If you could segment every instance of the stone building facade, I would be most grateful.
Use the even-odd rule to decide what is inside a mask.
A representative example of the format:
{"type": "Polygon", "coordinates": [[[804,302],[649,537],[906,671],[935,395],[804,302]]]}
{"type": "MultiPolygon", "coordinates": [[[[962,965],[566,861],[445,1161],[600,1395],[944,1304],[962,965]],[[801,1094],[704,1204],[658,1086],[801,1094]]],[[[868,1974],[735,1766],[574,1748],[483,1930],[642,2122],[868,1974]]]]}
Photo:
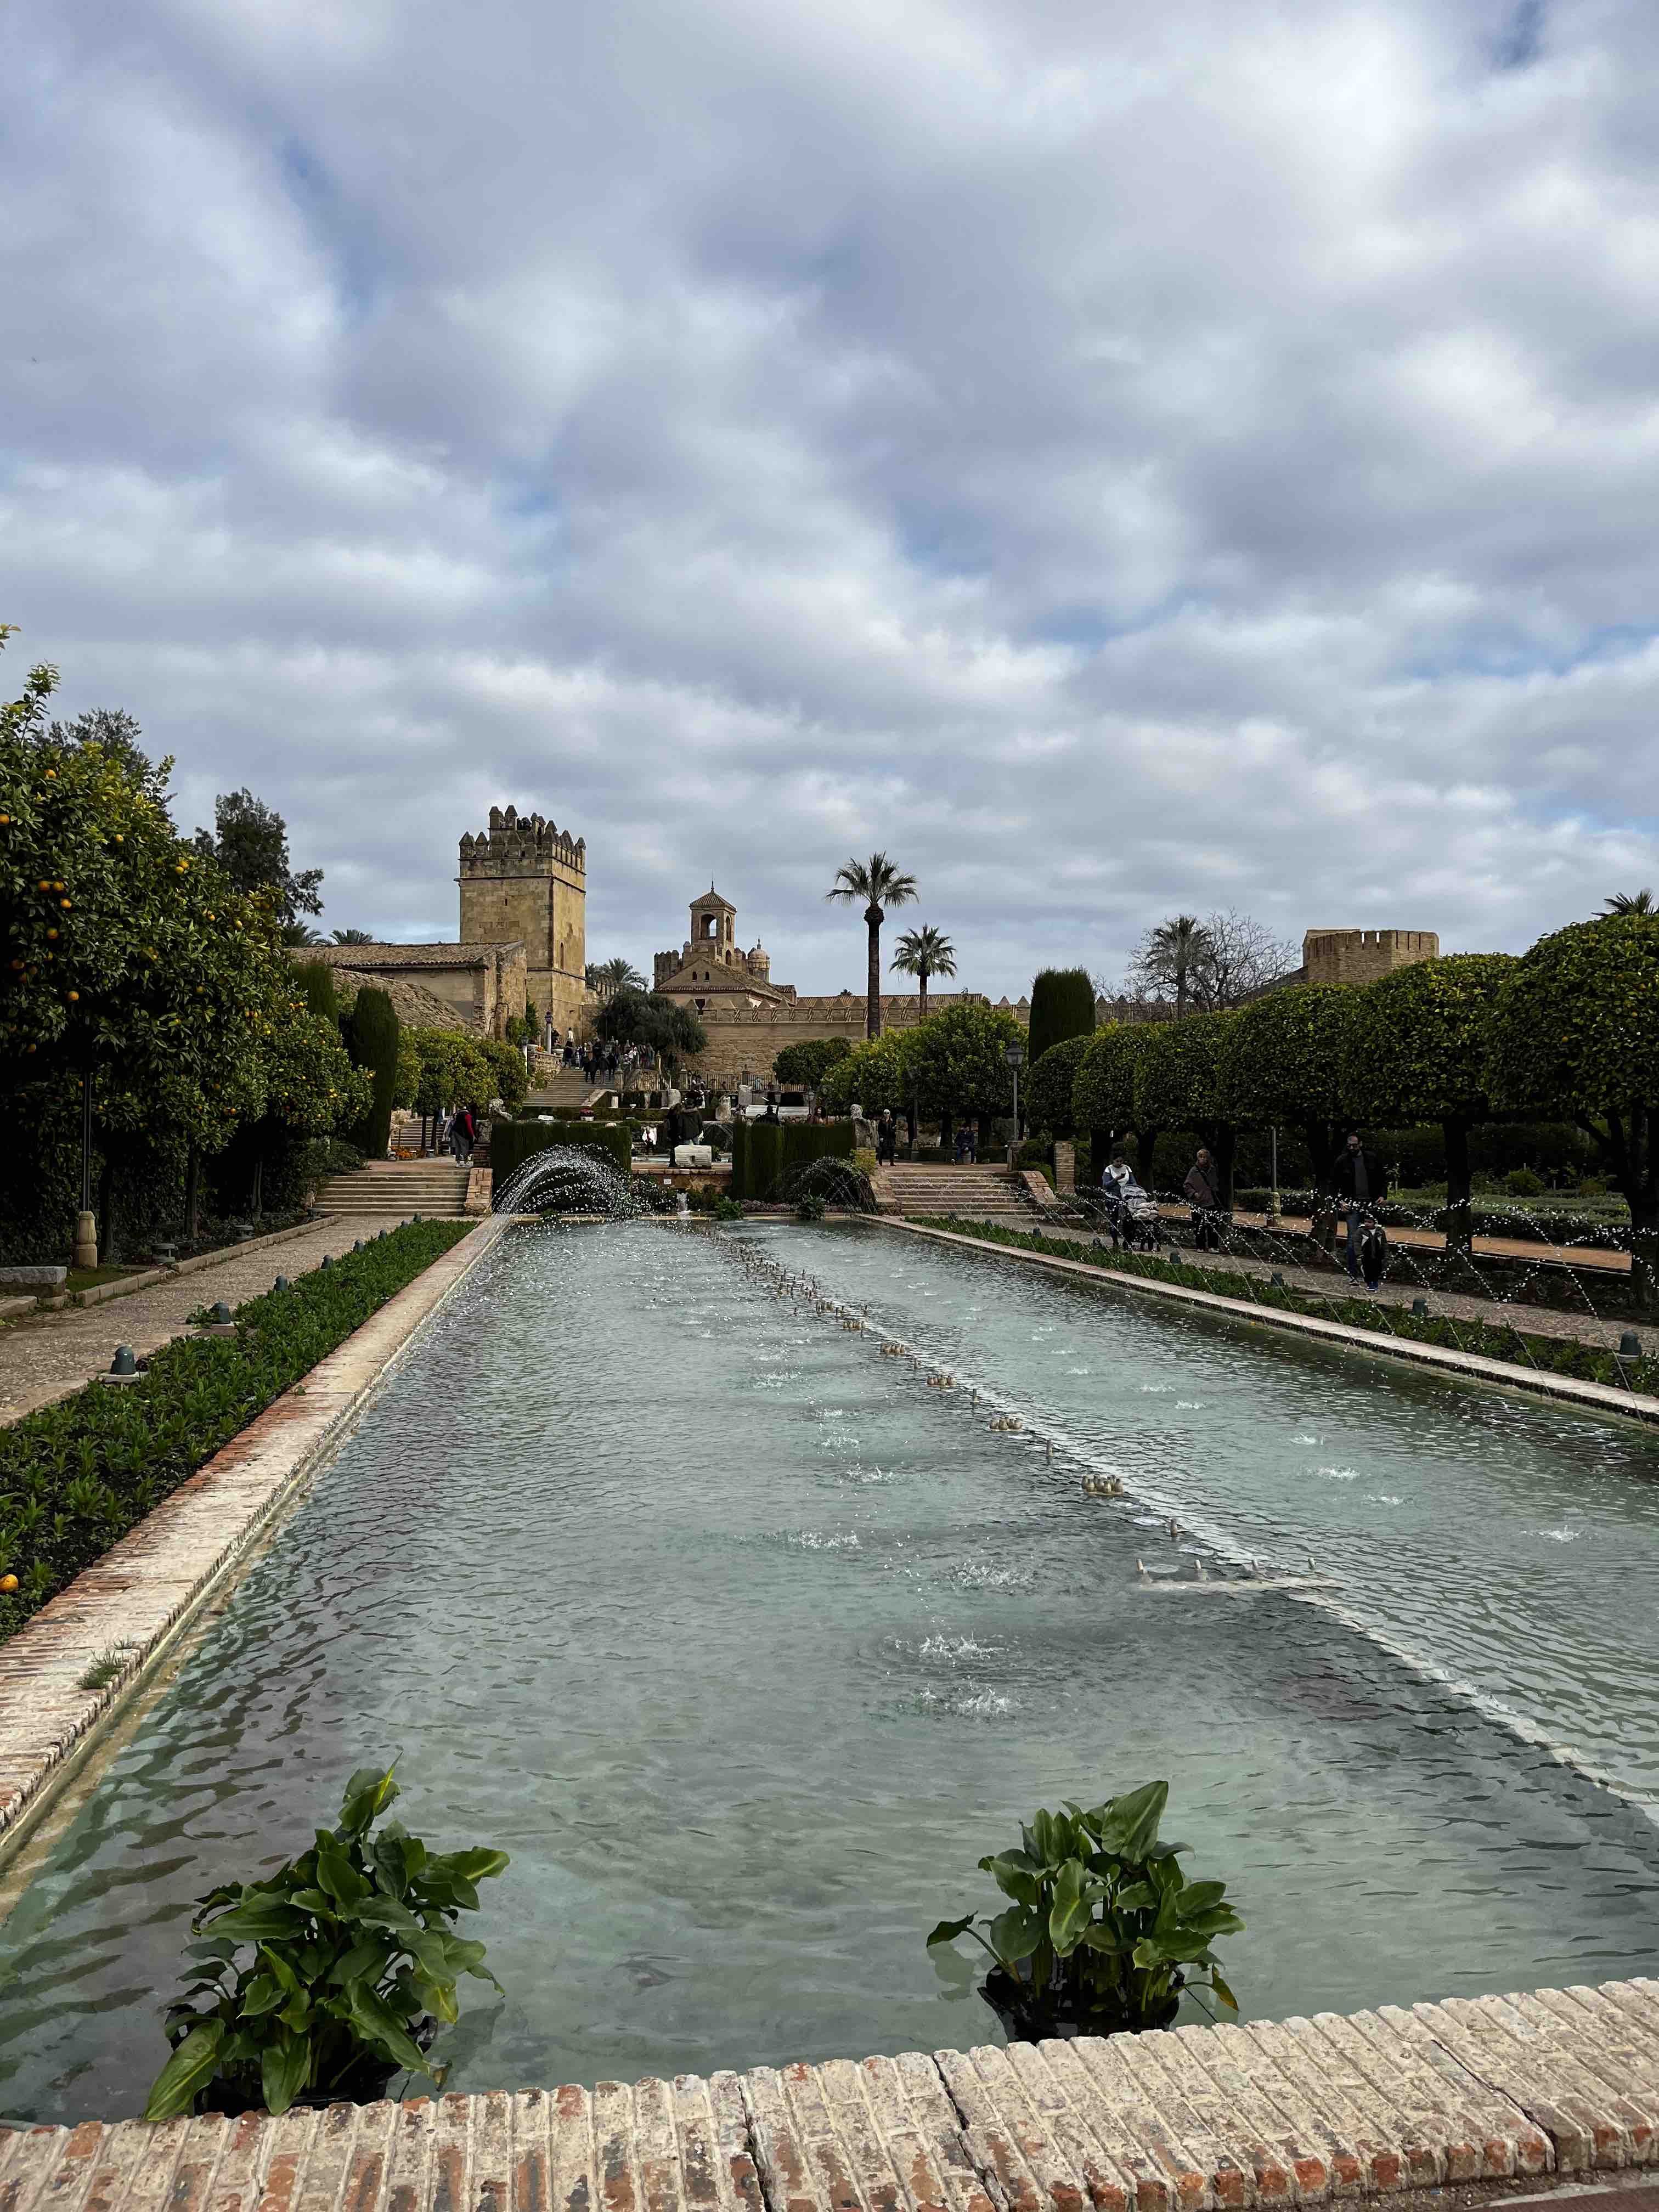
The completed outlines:
{"type": "Polygon", "coordinates": [[[402,1021],[411,1025],[444,1027],[498,1038],[505,1035],[507,1020],[524,1016],[528,995],[526,949],[522,943],[329,945],[292,949],[297,962],[323,961],[336,970],[337,988],[352,991],[369,982],[386,989],[402,1021]]]}
{"type": "Polygon", "coordinates": [[[1439,956],[1438,933],[1431,931],[1351,928],[1347,929],[1310,929],[1304,933],[1303,969],[1297,980],[1315,984],[1365,985],[1394,970],[1439,956]]]}
{"type": "Polygon", "coordinates": [[[459,839],[459,936],[463,945],[520,945],[525,953],[526,992],[545,1024],[562,1036],[568,1027],[580,1027],[592,1002],[586,981],[586,845],[537,813],[520,817],[514,806],[490,808],[487,831],[459,839]]]}
{"type": "MultiPolygon", "coordinates": [[[[713,887],[690,904],[690,932],[679,950],[659,952],[653,959],[653,988],[697,1012],[708,1035],[708,1047],[696,1065],[707,1083],[721,1085],[769,1079],[777,1053],[791,1043],[841,1037],[855,1047],[866,1038],[866,1003],[864,994],[848,989],[834,995],[801,996],[793,986],[771,980],[769,957],[760,944],[745,951],[737,939],[737,908],[713,887]]],[[[914,1027],[920,1016],[920,994],[894,994],[881,998],[883,1028],[914,1027]]],[[[957,1004],[984,1001],[973,993],[942,994],[929,991],[929,1013],[957,1004]]]]}

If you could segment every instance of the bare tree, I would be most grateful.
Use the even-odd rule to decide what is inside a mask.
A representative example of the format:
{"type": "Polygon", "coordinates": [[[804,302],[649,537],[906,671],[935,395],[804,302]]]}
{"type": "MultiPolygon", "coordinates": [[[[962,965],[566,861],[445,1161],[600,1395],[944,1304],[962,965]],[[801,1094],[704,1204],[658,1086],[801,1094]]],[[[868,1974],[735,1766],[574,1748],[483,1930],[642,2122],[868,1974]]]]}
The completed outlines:
{"type": "Polygon", "coordinates": [[[1242,1005],[1292,973],[1300,965],[1301,955],[1296,947],[1276,938],[1267,926],[1234,909],[1208,915],[1202,926],[1202,943],[1188,982],[1193,1005],[1201,1011],[1217,1011],[1242,1005]]]}
{"type": "Polygon", "coordinates": [[[1220,1010],[1241,1005],[1297,969],[1301,958],[1296,948],[1277,939],[1266,925],[1230,908],[1203,917],[1177,914],[1147,929],[1137,946],[1121,990],[1103,989],[1103,995],[1134,1004],[1143,1019],[1220,1010]]]}

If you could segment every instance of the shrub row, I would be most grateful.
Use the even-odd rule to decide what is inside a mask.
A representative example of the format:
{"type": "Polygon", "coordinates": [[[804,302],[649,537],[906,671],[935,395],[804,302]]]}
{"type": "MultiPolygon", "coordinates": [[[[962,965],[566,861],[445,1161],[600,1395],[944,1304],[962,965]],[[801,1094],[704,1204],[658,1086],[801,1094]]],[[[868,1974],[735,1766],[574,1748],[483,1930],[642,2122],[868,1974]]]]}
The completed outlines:
{"type": "Polygon", "coordinates": [[[237,1309],[234,1336],[179,1338],[150,1358],[143,1382],[125,1387],[92,1385],[0,1431],[0,1575],[16,1574],[20,1588],[0,1596],[0,1641],[4,1639],[126,1533],[276,1398],[466,1233],[471,1224],[436,1222],[405,1224],[363,1248],[237,1309]]]}
{"type": "Polygon", "coordinates": [[[1115,1274],[1129,1274],[1170,1282],[1271,1308],[1335,1320],[1348,1325],[1580,1379],[1648,1392],[1659,1391],[1659,1357],[1620,1361],[1613,1352],[1571,1340],[1528,1334],[1518,1329],[1432,1316],[1419,1317],[1400,1307],[1361,1299],[1321,1296],[1272,1285],[1249,1274],[1125,1252],[1104,1255],[1095,1244],[947,1216],[927,1218],[927,1225],[1000,1244],[1073,1261],[1115,1274]]]}
{"type": "Polygon", "coordinates": [[[631,1174],[632,1141],[629,1124],[574,1120],[549,1121],[496,1119],[492,1121],[490,1137],[491,1184],[497,1199],[514,1173],[538,1152],[557,1145],[594,1152],[617,1167],[624,1178],[631,1174]]]}
{"type": "MultiPolygon", "coordinates": [[[[1473,1233],[1481,1236],[1565,1246],[1580,1244],[1612,1251],[1627,1251],[1632,1248],[1628,1224],[1604,1213],[1581,1212],[1559,1206],[1532,1212],[1505,1204],[1474,1201],[1468,1210],[1473,1233]]],[[[1416,1209],[1393,1200],[1375,1201],[1370,1210],[1385,1227],[1426,1227],[1445,1229],[1449,1218],[1447,1208],[1416,1209]]],[[[1279,1189],[1280,1211],[1293,1217],[1312,1216],[1316,1205],[1328,1210],[1333,1201],[1308,1189],[1279,1189]]],[[[1241,1188],[1235,1192],[1236,1205],[1244,1211],[1265,1211],[1269,1191],[1241,1188]]]]}
{"type": "Polygon", "coordinates": [[[848,1121],[817,1122],[738,1122],[732,1131],[732,1164],[730,1188],[732,1197],[761,1204],[780,1201],[790,1175],[823,1158],[851,1158],[854,1147],[854,1126],[848,1121]]]}

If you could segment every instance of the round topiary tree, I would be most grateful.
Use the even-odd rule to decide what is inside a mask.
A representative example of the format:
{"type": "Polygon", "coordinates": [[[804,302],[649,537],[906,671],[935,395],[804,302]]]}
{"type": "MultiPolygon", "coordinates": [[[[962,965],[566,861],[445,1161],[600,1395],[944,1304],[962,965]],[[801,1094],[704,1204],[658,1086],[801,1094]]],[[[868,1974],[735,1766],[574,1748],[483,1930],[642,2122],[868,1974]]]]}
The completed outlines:
{"type": "Polygon", "coordinates": [[[1641,1304],[1651,1304],[1659,1290],[1659,915],[1629,913],[1575,924],[1545,937],[1512,964],[1498,992],[1489,1024],[1488,1083],[1493,1101],[1505,1110],[1541,1110],[1568,1115],[1588,1134],[1627,1201],[1632,1222],[1633,1287],[1641,1304]]]}
{"type": "Polygon", "coordinates": [[[1449,1187],[1445,1225],[1449,1245],[1466,1252],[1471,1248],[1469,1131],[1472,1126],[1493,1115],[1488,1085],[1489,1030],[1498,994],[1516,962],[1504,953],[1441,956],[1395,970],[1351,994],[1342,1055],[1342,1095],[1351,1115],[1377,1123],[1406,1126],[1439,1121],[1444,1139],[1449,1187]]]}
{"type": "Polygon", "coordinates": [[[1030,1066],[1024,1091],[1030,1127],[1060,1139],[1071,1139],[1076,1131],[1072,1103],[1077,1074],[1093,1040],[1091,1034],[1075,1034],[1049,1046],[1030,1066]]]}
{"type": "Polygon", "coordinates": [[[1142,1182],[1151,1188],[1152,1154],[1158,1130],[1136,1122],[1135,1068],[1155,1024],[1109,1024],[1097,1030],[1088,1042],[1073,1080],[1073,1117],[1074,1129],[1089,1133],[1091,1179],[1097,1183],[1116,1132],[1135,1132],[1137,1164],[1142,1182]]]}
{"type": "Polygon", "coordinates": [[[1029,1036],[1029,1054],[1033,1067],[1054,1045],[1074,1036],[1092,1035],[1096,1025],[1096,1000],[1093,982],[1086,969],[1077,968],[1064,970],[1048,969],[1038,974],[1032,985],[1029,1036]]]}
{"type": "Polygon", "coordinates": [[[977,1121],[981,1150],[988,1149],[990,1118],[1012,1110],[1012,1073],[1004,1056],[1008,1045],[1026,1043],[1026,1032],[1012,1015],[982,1004],[956,1005],[908,1032],[905,1042],[906,1067],[922,1110],[940,1115],[942,1126],[962,1115],[977,1121]]]}
{"type": "Polygon", "coordinates": [[[1346,1036],[1356,993],[1347,987],[1308,984],[1271,990],[1238,1010],[1228,1037],[1228,1085],[1241,1126],[1287,1126],[1304,1139],[1312,1159],[1316,1193],[1326,1193],[1340,1136],[1339,1124],[1346,1110],[1346,1036]]]}
{"type": "Polygon", "coordinates": [[[1231,1012],[1200,1014],[1152,1026],[1147,1043],[1139,1052],[1135,1072],[1136,1121],[1156,1128],[1196,1131],[1212,1154],[1218,1172],[1222,1206],[1231,1206],[1236,1146],[1240,1121],[1229,1079],[1228,1044],[1238,1014],[1231,1012]]]}

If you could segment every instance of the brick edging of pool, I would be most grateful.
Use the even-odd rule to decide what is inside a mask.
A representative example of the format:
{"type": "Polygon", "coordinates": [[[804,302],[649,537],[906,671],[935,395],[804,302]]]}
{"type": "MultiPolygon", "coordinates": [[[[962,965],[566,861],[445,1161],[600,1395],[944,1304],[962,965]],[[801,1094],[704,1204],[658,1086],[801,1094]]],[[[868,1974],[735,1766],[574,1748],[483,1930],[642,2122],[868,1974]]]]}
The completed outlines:
{"type": "Polygon", "coordinates": [[[1035,1266],[1124,1290],[1173,1301],[1259,1325],[1287,1330],[1331,1344],[1431,1367],[1651,1424],[1659,1424],[1659,1397],[1540,1370],[1347,1324],[1268,1307],[1213,1292],[935,1228],[907,1219],[877,1216],[881,1227],[1035,1266]]]}
{"type": "MultiPolygon", "coordinates": [[[[509,1224],[504,1216],[483,1221],[393,1297],[302,1379],[283,1395],[0,1647],[0,1861],[30,1828],[118,1709],[129,1700],[191,1618],[343,1432],[426,1321],[434,1314],[509,1224]],[[104,1688],[88,1691],[78,1680],[92,1660],[119,1646],[124,1653],[120,1673],[104,1688]]],[[[0,2186],[0,2212],[10,2211],[0,2186]]]]}
{"type": "Polygon", "coordinates": [[[1563,1990],[1118,2038],[878,2057],[621,2083],[461,2095],[268,2117],[110,2123],[0,2134],[0,2207],[6,2212],[131,2212],[164,2205],[187,2212],[348,2207],[356,2212],[1217,2212],[1389,2197],[1403,2209],[1455,2186],[1462,2203],[1659,2165],[1659,1983],[1644,1978],[1563,1990]]]}

